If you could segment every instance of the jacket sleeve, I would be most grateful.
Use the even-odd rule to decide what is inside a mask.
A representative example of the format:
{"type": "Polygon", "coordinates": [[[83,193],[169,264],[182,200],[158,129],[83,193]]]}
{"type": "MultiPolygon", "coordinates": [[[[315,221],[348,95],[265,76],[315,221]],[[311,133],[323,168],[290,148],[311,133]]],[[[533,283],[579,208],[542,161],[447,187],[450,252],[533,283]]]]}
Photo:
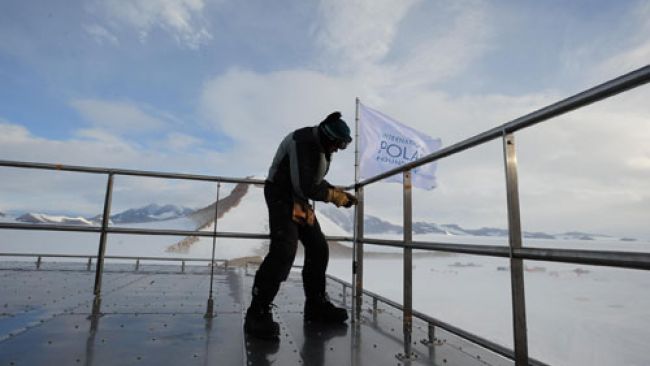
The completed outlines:
{"type": "Polygon", "coordinates": [[[318,170],[320,162],[320,154],[315,152],[314,147],[305,142],[296,142],[290,153],[290,164],[291,178],[294,194],[300,198],[306,200],[325,201],[328,196],[328,191],[331,186],[325,179],[318,179],[319,174],[318,170]]]}

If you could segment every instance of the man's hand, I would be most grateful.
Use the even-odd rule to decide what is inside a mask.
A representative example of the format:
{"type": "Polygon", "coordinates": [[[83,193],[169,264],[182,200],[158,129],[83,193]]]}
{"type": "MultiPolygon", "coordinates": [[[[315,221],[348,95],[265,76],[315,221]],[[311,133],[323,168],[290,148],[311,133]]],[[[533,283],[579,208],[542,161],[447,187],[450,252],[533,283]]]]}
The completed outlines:
{"type": "Polygon", "coordinates": [[[328,197],[327,201],[334,203],[338,207],[344,207],[348,208],[358,203],[358,201],[355,196],[351,194],[337,188],[330,188],[328,193],[328,197]]]}
{"type": "Polygon", "coordinates": [[[354,205],[358,205],[358,201],[355,195],[352,194],[347,192],[344,192],[348,198],[349,202],[346,206],[345,204],[344,207],[348,208],[354,205]]]}
{"type": "Polygon", "coordinates": [[[294,202],[293,206],[292,219],[295,222],[301,225],[307,224],[309,226],[313,226],[316,220],[315,214],[313,208],[309,204],[305,204],[297,202],[294,202]]]}

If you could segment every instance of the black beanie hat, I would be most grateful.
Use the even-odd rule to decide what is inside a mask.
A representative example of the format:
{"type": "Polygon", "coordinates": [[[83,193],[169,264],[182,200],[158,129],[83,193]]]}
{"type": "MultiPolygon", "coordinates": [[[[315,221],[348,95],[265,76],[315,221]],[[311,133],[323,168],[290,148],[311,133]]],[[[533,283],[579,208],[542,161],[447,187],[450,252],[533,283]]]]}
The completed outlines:
{"type": "Polygon", "coordinates": [[[350,129],[346,123],[343,119],[341,119],[342,114],[338,111],[330,114],[319,124],[319,128],[326,137],[331,141],[342,141],[349,144],[352,140],[350,129]]]}

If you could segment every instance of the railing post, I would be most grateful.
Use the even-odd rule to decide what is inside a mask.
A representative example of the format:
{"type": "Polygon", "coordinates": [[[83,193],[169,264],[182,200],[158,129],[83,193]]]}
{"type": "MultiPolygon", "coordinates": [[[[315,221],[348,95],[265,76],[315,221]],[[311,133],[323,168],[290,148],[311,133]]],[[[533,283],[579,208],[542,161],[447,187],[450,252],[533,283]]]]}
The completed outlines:
{"type": "Polygon", "coordinates": [[[427,334],[428,336],[426,340],[424,339],[420,342],[426,345],[428,349],[428,355],[431,360],[435,359],[436,353],[436,346],[435,327],[434,323],[428,322],[427,328],[428,328],[427,334]]]}
{"type": "Polygon", "coordinates": [[[433,345],[435,342],[435,325],[429,321],[427,331],[428,329],[428,340],[429,344],[433,345]]]}
{"type": "Polygon", "coordinates": [[[354,250],[353,257],[352,267],[353,299],[352,297],[353,305],[352,310],[353,312],[352,321],[357,322],[360,320],[363,297],[363,259],[364,213],[364,200],[363,187],[357,186],[355,188],[355,192],[358,202],[355,208],[354,240],[353,245],[354,250]]]}
{"type": "Polygon", "coordinates": [[[114,174],[109,172],[103,212],[99,246],[97,259],[95,279],[94,290],[94,299],[93,303],[92,316],[96,316],[100,314],[101,300],[101,292],[102,280],[104,265],[104,260],[106,248],[107,231],[110,220],[110,216],[112,197],[114,174]]]}
{"type": "Polygon", "coordinates": [[[373,297],[372,301],[372,305],[373,321],[375,322],[377,321],[378,313],[378,299],[375,297],[373,297]]]}
{"type": "Polygon", "coordinates": [[[522,236],[518,187],[517,164],[514,136],[512,133],[504,134],[503,139],[504,156],[506,179],[509,237],[510,255],[513,327],[515,352],[515,366],[528,366],[527,328],[524,278],[523,269],[523,260],[519,258],[513,258],[512,254],[513,250],[522,247],[522,236]]]}
{"type": "Polygon", "coordinates": [[[403,330],[404,354],[397,354],[399,360],[411,360],[414,356],[412,349],[412,269],[412,250],[411,246],[412,242],[412,172],[409,170],[403,173],[403,237],[404,241],[403,260],[403,330]]]}
{"type": "Polygon", "coordinates": [[[135,270],[136,271],[138,271],[140,266],[140,259],[136,259],[135,270]]]}
{"type": "MultiPolygon", "coordinates": [[[[218,216],[219,212],[218,207],[220,196],[220,190],[221,182],[217,182],[217,189],[215,205],[215,212],[213,232],[212,253],[211,259],[210,278],[209,299],[208,297],[206,308],[206,312],[203,318],[210,319],[214,317],[214,309],[213,290],[214,272],[215,258],[216,242],[217,232],[218,216]]],[[[248,263],[246,263],[246,272],[248,269],[248,263]]]]}
{"type": "Polygon", "coordinates": [[[92,257],[88,257],[87,267],[87,271],[90,271],[91,269],[92,261],[92,257]]]}

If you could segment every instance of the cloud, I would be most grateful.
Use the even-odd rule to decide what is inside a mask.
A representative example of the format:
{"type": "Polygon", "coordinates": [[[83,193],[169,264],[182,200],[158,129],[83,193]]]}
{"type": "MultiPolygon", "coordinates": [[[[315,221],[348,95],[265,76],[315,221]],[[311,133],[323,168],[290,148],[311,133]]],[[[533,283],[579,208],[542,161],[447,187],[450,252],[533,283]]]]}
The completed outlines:
{"type": "Polygon", "coordinates": [[[374,1],[357,0],[353,1],[339,0],[325,0],[320,2],[319,11],[319,23],[323,25],[318,29],[317,40],[330,58],[334,58],[352,67],[380,62],[390,50],[400,22],[410,9],[421,0],[392,1],[388,0],[374,1]]]}
{"type": "Polygon", "coordinates": [[[322,50],[324,67],[356,78],[373,87],[384,89],[384,98],[398,95],[420,93],[419,85],[427,86],[459,75],[489,49],[488,44],[494,31],[490,19],[490,8],[484,3],[473,1],[464,1],[451,4],[430,4],[417,0],[399,1],[353,1],[330,0],[321,2],[319,9],[321,26],[317,28],[316,39],[322,50]],[[427,25],[414,30],[407,26],[419,9],[426,6],[436,13],[443,14],[435,26],[427,25]],[[395,49],[399,37],[400,49],[395,49]]]}
{"type": "Polygon", "coordinates": [[[109,31],[105,28],[97,24],[93,24],[89,25],[83,25],[83,29],[99,44],[108,43],[114,45],[118,45],[119,41],[116,36],[109,31]]]}
{"type": "Polygon", "coordinates": [[[239,166],[254,170],[245,174],[256,173],[266,171],[281,138],[296,128],[317,124],[328,114],[335,110],[341,110],[348,121],[353,122],[354,95],[360,89],[355,86],[354,81],[344,78],[331,77],[318,72],[303,70],[284,71],[262,74],[240,69],[232,69],[226,73],[211,80],[205,84],[201,97],[200,107],[203,117],[218,130],[230,136],[236,143],[234,150],[230,154],[239,166]]]}
{"type": "Polygon", "coordinates": [[[112,27],[118,29],[124,26],[129,27],[136,31],[141,42],[146,42],[150,34],[154,29],[159,28],[163,30],[176,40],[178,44],[195,50],[208,43],[213,37],[208,28],[207,21],[203,14],[205,2],[201,0],[101,0],[93,3],[89,8],[91,12],[97,12],[106,16],[112,27]]]}
{"type": "Polygon", "coordinates": [[[404,103],[417,106],[411,114],[408,108],[400,108],[401,115],[419,117],[411,121],[435,134],[440,132],[430,130],[431,112],[459,111],[447,108],[448,98],[444,93],[428,89],[429,84],[459,73],[477,59],[485,49],[482,45],[489,34],[485,7],[473,7],[471,2],[444,10],[449,15],[448,24],[439,26],[445,31],[435,33],[414,45],[408,54],[389,60],[384,59],[391,51],[399,26],[421,1],[386,2],[342,1],[322,1],[319,7],[320,25],[315,34],[315,39],[321,45],[325,63],[339,65],[346,73],[333,73],[327,67],[323,70],[297,69],[262,73],[235,67],[205,83],[202,93],[200,107],[202,115],[219,131],[228,134],[244,149],[259,151],[268,156],[274,152],[276,142],[289,131],[303,125],[315,124],[329,111],[342,110],[351,123],[354,115],[353,104],[356,96],[379,107],[383,105],[394,106],[404,103]],[[444,61],[439,60],[441,54],[445,54],[444,61]],[[441,108],[430,108],[437,105],[441,108]]]}
{"type": "Polygon", "coordinates": [[[4,143],[15,142],[20,142],[26,140],[29,136],[29,132],[24,126],[12,124],[5,120],[0,118],[0,141],[4,143]]]}
{"type": "Polygon", "coordinates": [[[601,82],[607,78],[613,78],[647,65],[650,59],[650,39],[647,34],[650,34],[650,2],[642,1],[635,5],[637,6],[632,6],[626,19],[630,27],[630,29],[619,42],[612,45],[605,45],[609,50],[608,57],[590,68],[588,74],[593,82],[601,82]]]}
{"type": "Polygon", "coordinates": [[[414,46],[397,60],[394,69],[393,83],[398,86],[394,94],[408,92],[408,88],[421,84],[425,86],[459,76],[490,49],[489,43],[492,39],[493,26],[490,22],[489,9],[485,4],[474,2],[468,3],[460,2],[448,9],[443,9],[449,18],[447,23],[435,32],[434,36],[429,39],[414,46]]]}
{"type": "Polygon", "coordinates": [[[174,151],[177,151],[189,149],[193,149],[203,145],[203,141],[193,136],[181,133],[175,132],[170,132],[167,136],[165,140],[160,144],[164,147],[174,151]]]}
{"type": "MultiPolygon", "coordinates": [[[[266,171],[279,142],[288,133],[297,128],[316,124],[332,110],[341,110],[350,125],[354,124],[354,96],[375,95],[384,92],[367,86],[364,78],[333,76],[318,72],[301,70],[286,71],[263,74],[245,70],[234,69],[221,76],[214,78],[205,85],[201,99],[202,114],[219,130],[235,139],[237,148],[228,155],[244,166],[257,172],[266,171]]],[[[420,130],[449,143],[460,140],[529,111],[540,104],[544,97],[540,96],[509,97],[505,96],[470,96],[453,98],[439,91],[430,91],[420,88],[416,98],[401,97],[384,100],[379,104],[367,103],[420,130]]],[[[337,154],[329,176],[332,182],[348,185],[353,179],[353,148],[337,154]]],[[[468,198],[467,177],[460,177],[451,184],[445,175],[443,185],[455,198],[468,198]]],[[[475,189],[478,195],[493,196],[492,191],[502,189],[489,175],[472,179],[471,183],[478,183],[482,190],[475,189]]],[[[493,162],[500,163],[501,159],[498,148],[493,162]]],[[[480,168],[480,164],[473,161],[471,168],[480,168]]],[[[460,167],[452,167],[451,171],[463,171],[460,167]]],[[[502,170],[497,170],[497,177],[502,176],[502,170]]],[[[450,170],[442,169],[443,174],[448,174],[450,170]]]]}
{"type": "MultiPolygon", "coordinates": [[[[149,136],[150,141],[144,145],[141,139],[132,139],[121,136],[125,130],[108,128],[100,123],[92,127],[75,130],[72,137],[67,139],[47,138],[36,135],[26,127],[0,118],[0,131],[1,159],[22,161],[57,162],[64,164],[112,167],[119,168],[158,170],[210,174],[214,168],[224,165],[223,154],[213,149],[205,148],[206,142],[199,137],[190,134],[171,131],[160,133],[159,137],[149,136]]],[[[138,118],[131,121],[137,124],[138,118]]]]}
{"type": "Polygon", "coordinates": [[[595,69],[594,74],[599,76],[601,75],[618,76],[622,73],[632,71],[636,69],[647,65],[650,58],[650,39],[646,38],[633,47],[621,53],[610,58],[595,69]]]}
{"type": "Polygon", "coordinates": [[[163,114],[152,110],[148,112],[143,111],[144,108],[130,102],[101,100],[95,99],[77,99],[71,101],[70,105],[81,114],[81,116],[95,127],[97,127],[119,133],[144,133],[159,130],[166,126],[168,122],[163,114]],[[160,116],[152,116],[152,114],[157,114],[160,116]]]}
{"type": "MultiPolygon", "coordinates": [[[[29,161],[70,165],[90,166],[218,175],[220,168],[229,164],[220,153],[204,148],[185,148],[187,143],[197,144],[200,139],[185,135],[171,133],[158,143],[143,146],[101,129],[86,129],[77,131],[75,137],[62,140],[36,136],[22,126],[5,121],[0,123],[1,160],[29,161]],[[180,144],[170,149],[168,145],[169,141],[180,144]]],[[[1,200],[5,209],[24,209],[61,211],[60,202],[65,202],[65,209],[76,213],[99,214],[107,177],[101,175],[37,171],[26,169],[1,168],[0,192],[4,193],[1,200]]],[[[116,209],[131,208],[155,202],[173,202],[190,206],[199,206],[213,200],[214,186],[203,182],[186,182],[147,178],[132,178],[119,176],[116,181],[115,191],[116,209]]]]}

